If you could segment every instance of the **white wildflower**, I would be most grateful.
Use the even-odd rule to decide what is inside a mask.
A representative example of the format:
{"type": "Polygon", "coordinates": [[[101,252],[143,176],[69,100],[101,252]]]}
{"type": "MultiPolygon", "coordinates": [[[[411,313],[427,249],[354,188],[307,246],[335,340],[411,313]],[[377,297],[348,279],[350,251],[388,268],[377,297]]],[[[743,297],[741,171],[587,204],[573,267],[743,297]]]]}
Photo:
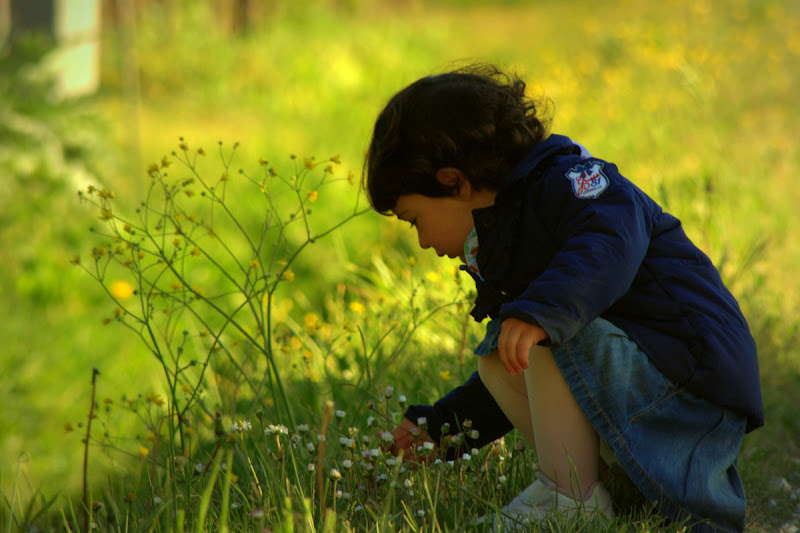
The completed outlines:
{"type": "Polygon", "coordinates": [[[248,431],[252,429],[252,424],[248,421],[244,420],[240,420],[231,425],[230,430],[232,432],[241,432],[248,431]]]}
{"type": "Polygon", "coordinates": [[[341,479],[342,477],[341,472],[336,468],[332,468],[330,471],[329,475],[332,480],[337,481],[341,479]]]}
{"type": "Polygon", "coordinates": [[[288,429],[286,426],[278,424],[278,425],[271,425],[266,426],[268,427],[264,431],[265,435],[277,435],[288,434],[288,429]]]}

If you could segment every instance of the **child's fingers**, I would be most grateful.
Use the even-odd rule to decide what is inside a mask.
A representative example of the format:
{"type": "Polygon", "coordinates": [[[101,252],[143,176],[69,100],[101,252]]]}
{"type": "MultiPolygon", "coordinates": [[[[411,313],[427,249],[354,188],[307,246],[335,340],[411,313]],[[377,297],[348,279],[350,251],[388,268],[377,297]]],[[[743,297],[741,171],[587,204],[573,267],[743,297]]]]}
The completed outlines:
{"type": "Polygon", "coordinates": [[[521,370],[516,359],[516,347],[518,339],[518,336],[516,332],[510,329],[503,329],[498,340],[498,350],[501,361],[509,374],[514,375],[521,370]]]}

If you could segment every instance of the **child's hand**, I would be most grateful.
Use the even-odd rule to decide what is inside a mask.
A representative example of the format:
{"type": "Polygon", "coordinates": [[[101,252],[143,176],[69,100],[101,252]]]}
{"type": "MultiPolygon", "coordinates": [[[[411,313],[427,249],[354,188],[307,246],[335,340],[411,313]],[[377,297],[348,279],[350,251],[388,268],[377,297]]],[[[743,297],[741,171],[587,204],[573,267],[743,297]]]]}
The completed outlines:
{"type": "Polygon", "coordinates": [[[503,320],[501,332],[498,342],[499,357],[510,375],[515,375],[529,367],[529,354],[531,347],[546,339],[549,335],[543,328],[515,318],[510,317],[503,320]]]}
{"type": "Polygon", "coordinates": [[[433,439],[429,436],[427,432],[420,430],[417,425],[405,417],[400,425],[391,432],[394,438],[390,451],[394,455],[398,455],[402,449],[404,459],[414,462],[426,462],[426,458],[420,456],[417,452],[417,447],[427,441],[433,442],[433,439]]]}

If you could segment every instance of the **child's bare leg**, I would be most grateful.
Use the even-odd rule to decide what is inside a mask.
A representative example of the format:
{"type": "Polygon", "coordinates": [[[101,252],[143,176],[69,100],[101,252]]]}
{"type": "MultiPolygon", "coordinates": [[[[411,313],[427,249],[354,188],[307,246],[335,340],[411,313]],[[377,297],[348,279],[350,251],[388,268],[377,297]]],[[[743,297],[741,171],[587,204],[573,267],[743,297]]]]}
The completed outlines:
{"type": "Polygon", "coordinates": [[[535,449],[536,444],[532,422],[527,387],[523,373],[511,377],[500,360],[497,349],[490,354],[479,358],[478,368],[481,379],[505,415],[530,446],[535,449]]]}
{"type": "Polygon", "coordinates": [[[536,449],[540,471],[558,484],[561,492],[569,496],[578,495],[587,497],[598,478],[599,448],[599,437],[580,409],[558,367],[549,348],[535,346],[530,351],[529,368],[524,371],[528,394],[533,429],[536,439],[536,449]]]}

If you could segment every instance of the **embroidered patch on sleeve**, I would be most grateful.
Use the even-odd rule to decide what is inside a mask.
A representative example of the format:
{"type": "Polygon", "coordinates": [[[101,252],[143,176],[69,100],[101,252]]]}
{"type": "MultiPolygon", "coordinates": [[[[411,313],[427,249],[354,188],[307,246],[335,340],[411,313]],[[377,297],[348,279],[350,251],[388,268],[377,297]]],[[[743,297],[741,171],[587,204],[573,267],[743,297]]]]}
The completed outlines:
{"type": "Polygon", "coordinates": [[[609,180],[603,172],[603,162],[597,161],[590,161],[592,162],[582,163],[577,165],[568,171],[565,176],[572,182],[573,192],[578,199],[593,199],[598,197],[605,191],[609,184],[609,180]]]}

